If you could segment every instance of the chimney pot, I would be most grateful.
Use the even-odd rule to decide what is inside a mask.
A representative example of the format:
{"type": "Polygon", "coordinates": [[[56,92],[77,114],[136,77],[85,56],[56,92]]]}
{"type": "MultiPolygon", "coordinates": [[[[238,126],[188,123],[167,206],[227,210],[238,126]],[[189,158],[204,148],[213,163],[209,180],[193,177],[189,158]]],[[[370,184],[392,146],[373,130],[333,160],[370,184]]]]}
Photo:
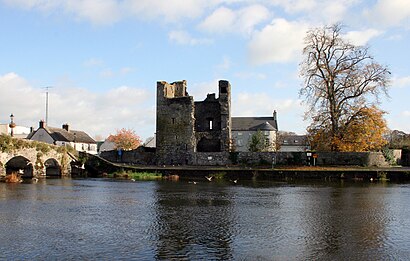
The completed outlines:
{"type": "Polygon", "coordinates": [[[66,122],[66,124],[63,124],[62,127],[64,129],[67,131],[69,131],[69,126],[66,122]]]}

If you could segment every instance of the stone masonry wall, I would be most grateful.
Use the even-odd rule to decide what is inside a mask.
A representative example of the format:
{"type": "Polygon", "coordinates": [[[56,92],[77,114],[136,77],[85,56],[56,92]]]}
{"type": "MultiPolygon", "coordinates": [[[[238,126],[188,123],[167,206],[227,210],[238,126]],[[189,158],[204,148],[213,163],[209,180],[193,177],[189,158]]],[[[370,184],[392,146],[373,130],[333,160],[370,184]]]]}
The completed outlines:
{"type": "Polygon", "coordinates": [[[157,82],[157,104],[156,141],[157,165],[183,165],[192,164],[192,154],[195,150],[196,144],[194,130],[194,104],[193,97],[188,95],[186,91],[186,81],[169,84],[164,82],[157,82]]]}

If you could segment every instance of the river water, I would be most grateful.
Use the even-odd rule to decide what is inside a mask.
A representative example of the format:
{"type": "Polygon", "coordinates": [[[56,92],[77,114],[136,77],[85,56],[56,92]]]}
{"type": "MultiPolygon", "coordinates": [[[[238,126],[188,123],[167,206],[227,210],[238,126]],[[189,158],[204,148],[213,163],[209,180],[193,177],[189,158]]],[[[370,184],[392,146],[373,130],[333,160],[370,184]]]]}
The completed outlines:
{"type": "Polygon", "coordinates": [[[216,182],[200,181],[196,184],[186,181],[117,181],[98,179],[42,179],[38,183],[6,184],[0,182],[0,260],[246,260],[410,260],[410,184],[370,183],[291,183],[269,182],[216,182]]]}

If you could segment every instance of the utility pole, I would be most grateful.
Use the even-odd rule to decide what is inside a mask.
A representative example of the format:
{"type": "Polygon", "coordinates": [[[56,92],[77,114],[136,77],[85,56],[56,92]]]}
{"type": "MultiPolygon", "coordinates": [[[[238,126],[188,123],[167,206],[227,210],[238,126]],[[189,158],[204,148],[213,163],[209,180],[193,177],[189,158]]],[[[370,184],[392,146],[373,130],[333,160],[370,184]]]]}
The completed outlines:
{"type": "Polygon", "coordinates": [[[45,112],[46,114],[45,117],[45,121],[47,125],[48,123],[48,101],[49,93],[49,89],[53,88],[52,86],[48,86],[43,88],[46,89],[46,106],[45,110],[46,108],[45,112]]]}

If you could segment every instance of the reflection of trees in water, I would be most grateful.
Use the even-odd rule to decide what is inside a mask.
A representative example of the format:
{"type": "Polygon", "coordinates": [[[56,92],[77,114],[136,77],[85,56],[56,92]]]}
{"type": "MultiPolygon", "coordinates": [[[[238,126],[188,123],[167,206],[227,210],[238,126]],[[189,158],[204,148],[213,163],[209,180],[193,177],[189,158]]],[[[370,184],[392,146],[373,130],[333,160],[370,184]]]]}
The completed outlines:
{"type": "Polygon", "coordinates": [[[352,256],[359,257],[366,259],[371,256],[386,257],[381,259],[389,258],[389,253],[384,253],[383,246],[386,240],[385,229],[388,224],[387,219],[389,215],[386,210],[386,205],[384,196],[379,193],[379,189],[373,188],[366,189],[353,187],[330,187],[328,188],[314,189],[309,193],[305,192],[299,199],[302,207],[299,212],[300,216],[299,225],[301,237],[305,241],[300,243],[305,245],[304,258],[324,259],[347,259],[352,256]]]}
{"type": "Polygon", "coordinates": [[[157,191],[157,210],[158,242],[156,258],[161,259],[193,260],[197,259],[225,260],[232,259],[231,246],[230,247],[232,237],[231,233],[232,218],[231,195],[222,187],[209,184],[185,185],[180,183],[162,183],[157,191]]]}

